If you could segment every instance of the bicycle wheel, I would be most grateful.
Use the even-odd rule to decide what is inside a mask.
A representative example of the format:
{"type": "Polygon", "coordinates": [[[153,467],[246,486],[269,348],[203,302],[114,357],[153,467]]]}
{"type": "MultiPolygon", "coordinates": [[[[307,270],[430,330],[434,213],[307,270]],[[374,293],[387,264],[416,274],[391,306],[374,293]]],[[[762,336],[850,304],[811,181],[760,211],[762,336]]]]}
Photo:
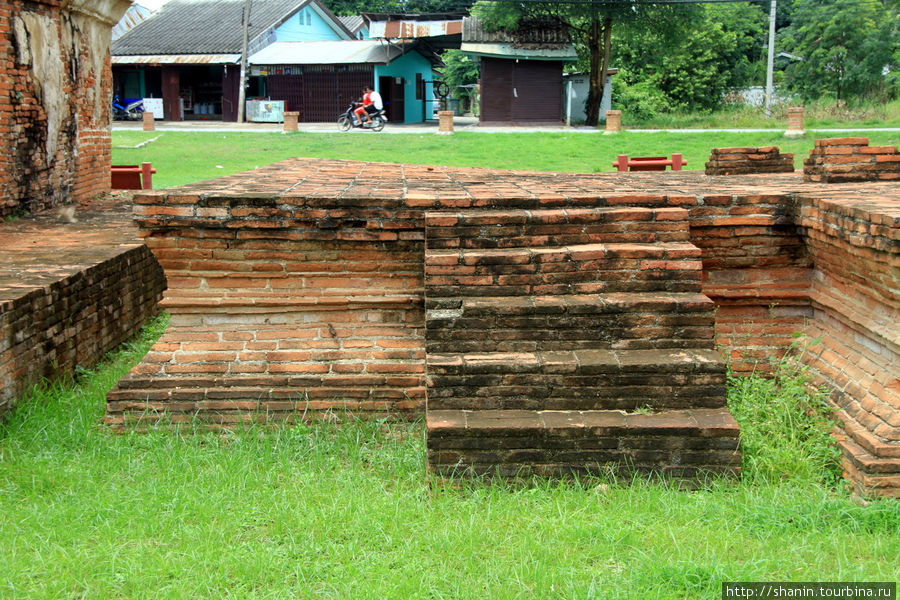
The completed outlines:
{"type": "Polygon", "coordinates": [[[352,127],[352,123],[350,119],[345,116],[340,116],[337,122],[339,129],[344,132],[348,131],[352,127]]]}

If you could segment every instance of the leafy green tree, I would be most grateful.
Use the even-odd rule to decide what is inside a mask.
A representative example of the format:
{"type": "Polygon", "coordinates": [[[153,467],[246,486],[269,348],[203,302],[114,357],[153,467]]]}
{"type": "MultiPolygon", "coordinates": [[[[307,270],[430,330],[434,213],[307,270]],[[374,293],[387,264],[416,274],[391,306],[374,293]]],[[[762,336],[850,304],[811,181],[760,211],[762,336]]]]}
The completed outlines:
{"type": "Polygon", "coordinates": [[[898,57],[898,16],[895,1],[888,6],[880,0],[794,0],[792,23],[782,34],[780,46],[804,60],[793,62],[786,72],[788,85],[808,101],[824,96],[832,96],[838,100],[845,100],[884,96],[887,90],[885,73],[896,70],[898,57]]]}
{"type": "Polygon", "coordinates": [[[705,5],[697,7],[690,12],[690,20],[681,19],[678,28],[667,26],[668,20],[657,19],[642,27],[621,28],[616,40],[615,65],[623,69],[618,77],[625,88],[641,83],[642,88],[649,86],[658,90],[666,99],[669,110],[711,110],[720,106],[724,92],[729,88],[756,83],[761,72],[762,47],[765,31],[766,16],[756,5],[738,4],[725,7],[705,5]],[[664,26],[652,26],[654,22],[664,26]]]}
{"type": "Polygon", "coordinates": [[[478,108],[475,104],[476,92],[473,87],[464,87],[477,83],[480,73],[480,64],[478,60],[474,60],[460,50],[456,49],[451,49],[444,52],[441,57],[445,66],[441,69],[442,79],[449,87],[453,96],[462,100],[462,106],[477,113],[478,108]]]}
{"type": "Polygon", "coordinates": [[[442,70],[443,76],[443,80],[447,83],[451,90],[462,86],[476,83],[479,77],[480,72],[478,62],[468,56],[458,49],[451,49],[444,52],[441,57],[445,65],[442,70]]]}

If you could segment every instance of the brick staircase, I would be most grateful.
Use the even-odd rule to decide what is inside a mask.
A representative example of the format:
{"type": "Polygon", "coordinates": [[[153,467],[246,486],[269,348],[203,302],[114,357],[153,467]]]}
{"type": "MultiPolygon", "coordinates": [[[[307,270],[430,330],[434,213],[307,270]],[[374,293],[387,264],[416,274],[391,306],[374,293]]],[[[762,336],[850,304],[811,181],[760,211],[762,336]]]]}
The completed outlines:
{"type": "Polygon", "coordinates": [[[561,475],[569,473],[661,473],[692,480],[706,473],[740,474],[738,427],[725,407],[725,365],[714,347],[714,304],[700,292],[701,251],[689,242],[688,211],[679,208],[605,207],[540,210],[493,210],[427,213],[425,271],[426,323],[427,437],[429,465],[440,474],[561,475]]]}

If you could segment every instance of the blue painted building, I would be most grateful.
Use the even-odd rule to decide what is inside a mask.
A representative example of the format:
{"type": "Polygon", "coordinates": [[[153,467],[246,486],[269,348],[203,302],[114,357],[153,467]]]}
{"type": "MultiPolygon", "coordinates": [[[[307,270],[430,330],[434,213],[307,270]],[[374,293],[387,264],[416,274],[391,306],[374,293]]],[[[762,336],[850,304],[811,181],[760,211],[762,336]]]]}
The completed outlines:
{"type": "Polygon", "coordinates": [[[415,123],[431,118],[432,96],[432,69],[440,60],[417,42],[396,43],[383,40],[322,41],[318,42],[275,42],[250,57],[251,73],[265,80],[266,95],[271,99],[285,101],[286,109],[300,112],[300,121],[317,122],[332,120],[353,101],[361,97],[363,88],[369,84],[381,94],[388,112],[388,119],[393,122],[415,123]]]}
{"type": "MultiPolygon", "coordinates": [[[[363,17],[335,17],[320,0],[254,0],[251,8],[248,51],[249,74],[246,98],[284,101],[284,109],[299,112],[301,122],[333,121],[369,84],[382,94],[391,122],[420,122],[431,117],[433,67],[441,61],[427,45],[418,40],[368,39],[371,23],[363,17]]],[[[113,43],[112,61],[115,92],[122,98],[162,98],[166,120],[196,119],[236,120],[238,112],[242,28],[244,0],[171,0],[159,10],[113,43]]]]}

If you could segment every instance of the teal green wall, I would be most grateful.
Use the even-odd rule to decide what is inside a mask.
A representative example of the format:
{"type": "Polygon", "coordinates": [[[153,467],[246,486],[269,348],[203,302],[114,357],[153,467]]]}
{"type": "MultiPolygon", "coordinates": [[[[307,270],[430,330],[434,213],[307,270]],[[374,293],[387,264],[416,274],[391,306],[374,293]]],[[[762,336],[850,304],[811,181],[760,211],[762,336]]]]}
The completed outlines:
{"type": "Polygon", "coordinates": [[[404,122],[408,123],[423,122],[423,101],[425,104],[425,117],[429,120],[432,116],[433,85],[426,82],[423,100],[417,100],[415,92],[416,73],[420,73],[425,81],[432,81],[432,63],[419,53],[414,51],[408,53],[397,59],[389,65],[376,65],[375,70],[375,85],[379,85],[379,78],[383,76],[400,77],[404,78],[404,122]]]}

